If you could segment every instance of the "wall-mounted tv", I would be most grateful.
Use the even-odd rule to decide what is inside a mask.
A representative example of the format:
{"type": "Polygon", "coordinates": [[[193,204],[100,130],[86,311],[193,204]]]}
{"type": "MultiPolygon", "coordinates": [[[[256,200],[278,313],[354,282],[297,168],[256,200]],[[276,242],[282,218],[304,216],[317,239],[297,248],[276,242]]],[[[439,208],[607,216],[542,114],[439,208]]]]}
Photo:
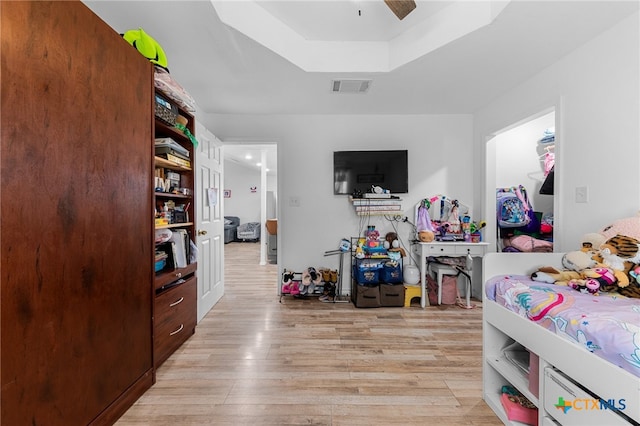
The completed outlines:
{"type": "Polygon", "coordinates": [[[352,194],[355,189],[368,193],[372,186],[379,186],[393,193],[408,193],[408,150],[376,150],[372,151],[334,151],[334,194],[352,194]]]}

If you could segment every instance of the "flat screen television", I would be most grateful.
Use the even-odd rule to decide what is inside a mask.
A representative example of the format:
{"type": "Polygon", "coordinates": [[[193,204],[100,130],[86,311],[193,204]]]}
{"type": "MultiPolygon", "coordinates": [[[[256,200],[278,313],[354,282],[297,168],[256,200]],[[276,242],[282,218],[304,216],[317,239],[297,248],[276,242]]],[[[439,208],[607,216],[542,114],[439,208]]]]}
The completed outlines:
{"type": "Polygon", "coordinates": [[[408,150],[375,150],[373,151],[334,151],[334,194],[352,194],[355,189],[359,190],[364,193],[369,192],[372,186],[379,186],[393,193],[408,193],[408,150]]]}

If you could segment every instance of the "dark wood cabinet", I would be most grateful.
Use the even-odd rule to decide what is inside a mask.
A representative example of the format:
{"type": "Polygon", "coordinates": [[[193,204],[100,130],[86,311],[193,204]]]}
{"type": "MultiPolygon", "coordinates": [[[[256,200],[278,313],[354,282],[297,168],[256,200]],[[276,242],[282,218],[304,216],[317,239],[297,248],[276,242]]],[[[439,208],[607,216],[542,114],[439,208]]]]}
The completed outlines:
{"type": "Polygon", "coordinates": [[[151,64],[79,1],[1,2],[0,6],[1,32],[1,90],[0,285],[0,340],[1,420],[3,425],[80,425],[113,423],[153,382],[152,314],[154,293],[153,246],[153,153],[153,69],[151,64]]]}
{"type": "MultiPolygon", "coordinates": [[[[155,138],[166,142],[169,138],[179,151],[170,154],[155,152],[155,176],[162,180],[154,183],[156,220],[155,229],[162,235],[170,231],[176,240],[181,231],[185,236],[186,264],[176,258],[182,252],[173,244],[156,239],[156,253],[162,253],[168,256],[164,265],[159,265],[154,282],[155,295],[154,322],[154,365],[157,369],[168,357],[194,333],[197,320],[197,312],[196,261],[190,258],[190,242],[195,240],[195,222],[194,181],[195,153],[193,143],[186,133],[169,122],[155,116],[155,138]]],[[[185,127],[191,135],[195,135],[195,120],[192,114],[177,105],[165,94],[157,90],[155,95],[160,96],[162,103],[170,103],[172,108],[186,123],[185,127]]]]}

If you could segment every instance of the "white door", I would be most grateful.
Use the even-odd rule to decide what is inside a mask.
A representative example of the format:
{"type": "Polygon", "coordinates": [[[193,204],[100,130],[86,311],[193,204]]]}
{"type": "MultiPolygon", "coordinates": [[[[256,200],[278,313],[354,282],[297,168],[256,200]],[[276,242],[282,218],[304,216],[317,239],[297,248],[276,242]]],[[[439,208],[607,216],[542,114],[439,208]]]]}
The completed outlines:
{"type": "Polygon", "coordinates": [[[196,221],[198,257],[198,267],[197,272],[198,294],[197,313],[198,323],[224,294],[224,227],[222,199],[222,174],[221,141],[217,138],[201,124],[196,122],[196,137],[199,143],[196,152],[196,171],[195,175],[196,207],[196,221]]]}

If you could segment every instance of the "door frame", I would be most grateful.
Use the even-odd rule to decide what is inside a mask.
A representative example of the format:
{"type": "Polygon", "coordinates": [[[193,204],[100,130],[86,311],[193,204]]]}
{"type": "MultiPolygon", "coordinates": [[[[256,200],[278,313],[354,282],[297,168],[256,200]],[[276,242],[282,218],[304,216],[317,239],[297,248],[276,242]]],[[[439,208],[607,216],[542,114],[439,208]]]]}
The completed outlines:
{"type": "Polygon", "coordinates": [[[483,235],[484,241],[489,242],[490,250],[495,250],[497,240],[496,205],[495,193],[496,187],[496,156],[495,137],[499,135],[550,113],[555,113],[555,161],[556,167],[554,173],[554,195],[553,203],[554,225],[554,252],[561,252],[563,248],[557,238],[558,233],[555,229],[561,229],[562,223],[562,205],[559,201],[558,191],[562,186],[563,173],[562,160],[562,98],[555,102],[539,108],[534,112],[525,114],[511,124],[485,135],[483,139],[485,158],[485,183],[484,216],[487,220],[487,226],[483,235]]]}

